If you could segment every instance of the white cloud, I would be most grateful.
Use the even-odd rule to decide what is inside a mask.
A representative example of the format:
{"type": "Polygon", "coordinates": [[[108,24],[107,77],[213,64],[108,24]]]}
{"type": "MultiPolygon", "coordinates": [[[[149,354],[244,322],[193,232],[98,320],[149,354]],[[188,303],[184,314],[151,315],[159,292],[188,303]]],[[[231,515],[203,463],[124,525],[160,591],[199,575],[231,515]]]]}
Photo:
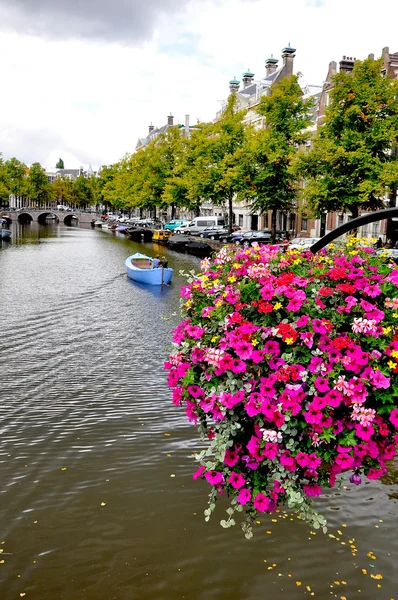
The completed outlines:
{"type": "Polygon", "coordinates": [[[185,113],[191,114],[191,121],[212,119],[218,108],[218,101],[228,95],[228,80],[235,75],[239,78],[248,67],[259,77],[265,72],[264,61],[272,53],[279,59],[282,47],[289,43],[297,49],[295,65],[309,83],[321,84],[331,60],[339,61],[343,54],[363,58],[372,52],[379,57],[383,46],[390,46],[392,51],[398,51],[393,18],[386,20],[386,15],[395,13],[395,0],[385,0],[383,11],[375,11],[371,0],[323,0],[286,0],[282,5],[266,0],[208,0],[189,3],[181,13],[159,14],[153,38],[141,42],[134,47],[114,42],[79,40],[60,41],[8,32],[0,36],[0,54],[2,58],[2,94],[0,98],[0,149],[6,157],[14,155],[29,163],[37,160],[46,165],[53,163],[62,155],[70,168],[91,162],[94,166],[112,162],[134,149],[137,139],[147,134],[149,122],[162,126],[171,111],[175,117],[175,122],[184,122],[185,113]]]}

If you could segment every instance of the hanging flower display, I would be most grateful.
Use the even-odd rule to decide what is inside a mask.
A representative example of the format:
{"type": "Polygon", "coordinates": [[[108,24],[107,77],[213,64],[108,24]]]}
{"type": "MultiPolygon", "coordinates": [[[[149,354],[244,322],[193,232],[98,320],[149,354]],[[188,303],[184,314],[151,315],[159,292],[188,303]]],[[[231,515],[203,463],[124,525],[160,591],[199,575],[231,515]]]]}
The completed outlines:
{"type": "Polygon", "coordinates": [[[358,486],[364,477],[377,480],[386,472],[386,463],[395,456],[398,442],[398,269],[352,238],[344,248],[330,248],[315,255],[290,251],[284,254],[270,246],[255,246],[244,249],[223,248],[212,261],[202,261],[202,275],[192,276],[182,291],[182,309],[185,319],[173,332],[173,350],[166,364],[174,404],[184,407],[187,416],[207,442],[207,448],[197,455],[200,466],[192,477],[205,479],[210,487],[209,506],[204,513],[208,521],[219,493],[231,499],[227,517],[221,523],[225,528],[235,524],[234,512],[245,514],[242,526],[247,538],[252,537],[252,524],[258,513],[270,512],[287,505],[314,527],[326,529],[326,520],[315,511],[311,499],[321,494],[324,488],[333,487],[342,471],[353,471],[349,481],[358,486]]]}

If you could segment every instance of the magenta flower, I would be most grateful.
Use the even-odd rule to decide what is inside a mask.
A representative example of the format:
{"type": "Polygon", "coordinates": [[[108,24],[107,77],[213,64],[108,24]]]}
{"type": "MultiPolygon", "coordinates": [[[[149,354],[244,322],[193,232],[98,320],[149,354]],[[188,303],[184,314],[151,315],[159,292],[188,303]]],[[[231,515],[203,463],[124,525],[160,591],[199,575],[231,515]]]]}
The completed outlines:
{"type": "Polygon", "coordinates": [[[262,493],[258,493],[254,499],[253,503],[255,508],[260,512],[264,512],[267,511],[270,505],[270,499],[262,493]]]}
{"type": "Polygon", "coordinates": [[[395,428],[398,428],[398,409],[393,409],[390,414],[389,419],[395,428]]]}
{"type": "Polygon", "coordinates": [[[307,496],[313,497],[318,496],[322,493],[322,489],[318,484],[314,483],[313,484],[307,485],[303,485],[303,489],[307,496]]]}
{"type": "Polygon", "coordinates": [[[242,474],[232,471],[230,476],[228,479],[228,483],[230,483],[230,485],[236,489],[240,489],[241,488],[245,485],[246,481],[242,474]]]}
{"type": "Polygon", "coordinates": [[[246,363],[241,360],[237,359],[232,361],[231,371],[236,374],[242,373],[246,371],[246,363]]]}
{"type": "Polygon", "coordinates": [[[245,505],[251,500],[252,494],[250,490],[245,488],[242,488],[239,492],[239,493],[236,499],[241,505],[245,505]]]}
{"type": "Polygon", "coordinates": [[[192,478],[195,480],[196,480],[201,477],[204,471],[205,471],[205,467],[204,466],[200,466],[195,473],[192,474],[192,478]]]}
{"type": "Polygon", "coordinates": [[[319,392],[324,393],[330,391],[329,383],[327,379],[320,377],[319,377],[315,380],[314,385],[315,387],[319,392]]]}
{"type": "Polygon", "coordinates": [[[209,483],[214,486],[223,484],[224,483],[224,479],[223,474],[217,471],[209,471],[205,473],[205,478],[208,482],[209,483]]]}

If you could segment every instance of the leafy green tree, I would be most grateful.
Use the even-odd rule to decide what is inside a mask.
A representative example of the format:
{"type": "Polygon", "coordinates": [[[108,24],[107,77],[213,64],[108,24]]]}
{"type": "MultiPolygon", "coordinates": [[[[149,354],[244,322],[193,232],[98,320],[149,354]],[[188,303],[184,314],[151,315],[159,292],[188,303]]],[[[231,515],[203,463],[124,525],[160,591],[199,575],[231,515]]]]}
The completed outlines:
{"type": "Polygon", "coordinates": [[[69,204],[74,201],[73,192],[73,182],[69,178],[65,177],[57,177],[51,185],[52,190],[51,194],[55,200],[56,200],[61,204],[69,204]]]}
{"type": "Polygon", "coordinates": [[[73,187],[73,198],[75,203],[79,206],[85,208],[93,204],[93,197],[92,190],[90,186],[89,182],[83,175],[79,175],[74,182],[73,187]]]}
{"type": "Polygon", "coordinates": [[[7,205],[9,200],[10,188],[9,176],[3,159],[0,153],[0,204],[7,205]]]}
{"type": "Polygon", "coordinates": [[[243,120],[247,110],[236,111],[236,95],[231,93],[226,107],[220,118],[216,123],[200,124],[189,139],[188,150],[185,157],[184,178],[187,188],[188,198],[198,211],[203,201],[209,201],[218,206],[228,206],[229,225],[230,231],[232,227],[233,217],[232,203],[236,190],[235,172],[240,158],[240,153],[246,142],[246,130],[243,120]]]}
{"type": "Polygon", "coordinates": [[[17,197],[22,197],[27,195],[28,189],[27,175],[28,169],[26,165],[14,157],[5,162],[6,176],[8,180],[10,193],[17,197]]]}
{"type": "Polygon", "coordinates": [[[59,158],[58,162],[56,164],[56,169],[62,169],[66,168],[64,166],[64,162],[62,158],[59,158]]]}
{"type": "Polygon", "coordinates": [[[51,198],[51,187],[48,181],[48,179],[40,163],[33,163],[30,168],[27,179],[28,189],[28,194],[32,203],[39,206],[48,202],[51,198]]]}
{"type": "Polygon", "coordinates": [[[235,175],[236,188],[240,199],[249,199],[251,203],[251,212],[261,212],[272,211],[272,240],[275,241],[277,216],[278,211],[287,212],[294,208],[300,183],[300,176],[295,172],[294,163],[300,147],[309,136],[308,127],[311,121],[309,115],[313,104],[311,99],[303,99],[301,87],[298,82],[298,75],[283,79],[270,89],[270,94],[261,98],[257,111],[265,119],[265,128],[249,131],[247,144],[241,151],[235,175]]]}
{"type": "Polygon", "coordinates": [[[299,168],[306,179],[304,194],[310,208],[318,216],[325,211],[349,211],[355,218],[361,210],[382,208],[384,195],[397,189],[397,156],[392,150],[398,143],[398,80],[383,78],[381,71],[381,60],[367,59],[355,63],[352,73],[341,72],[334,76],[334,86],[330,93],[330,103],[326,111],[324,123],[315,137],[311,151],[300,158],[299,168]]]}

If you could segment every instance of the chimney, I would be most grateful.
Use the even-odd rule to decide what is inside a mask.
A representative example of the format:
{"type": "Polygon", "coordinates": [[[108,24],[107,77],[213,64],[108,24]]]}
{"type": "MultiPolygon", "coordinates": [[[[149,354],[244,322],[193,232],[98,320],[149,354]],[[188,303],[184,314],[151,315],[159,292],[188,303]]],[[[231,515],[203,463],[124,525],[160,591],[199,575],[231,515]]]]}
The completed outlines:
{"type": "Polygon", "coordinates": [[[189,137],[190,132],[189,123],[189,119],[190,119],[189,115],[185,115],[185,124],[184,133],[185,137],[189,137]]]}
{"type": "Polygon", "coordinates": [[[230,92],[233,93],[238,92],[239,90],[240,81],[236,79],[235,75],[234,77],[229,83],[230,88],[230,92]]]}
{"type": "Polygon", "coordinates": [[[170,114],[168,117],[168,121],[167,122],[168,126],[173,126],[174,115],[173,117],[171,113],[170,114]]]}
{"type": "Polygon", "coordinates": [[[293,65],[296,49],[292,48],[289,43],[288,47],[285,47],[282,51],[282,56],[284,67],[284,71],[285,71],[284,75],[288,77],[292,75],[293,73],[293,65]]]}
{"type": "Polygon", "coordinates": [[[149,135],[154,129],[154,127],[152,123],[149,125],[149,135]]]}
{"type": "Polygon", "coordinates": [[[277,70],[278,60],[274,58],[272,54],[270,58],[266,59],[265,63],[266,69],[266,76],[270,76],[269,75],[277,70]]]}
{"type": "Polygon", "coordinates": [[[342,59],[339,64],[340,68],[339,70],[348,73],[352,72],[356,58],[345,56],[343,56],[342,59]]]}
{"type": "Polygon", "coordinates": [[[244,89],[251,85],[253,83],[254,75],[254,74],[250,72],[250,69],[248,69],[247,72],[243,73],[242,78],[244,89]]]}

